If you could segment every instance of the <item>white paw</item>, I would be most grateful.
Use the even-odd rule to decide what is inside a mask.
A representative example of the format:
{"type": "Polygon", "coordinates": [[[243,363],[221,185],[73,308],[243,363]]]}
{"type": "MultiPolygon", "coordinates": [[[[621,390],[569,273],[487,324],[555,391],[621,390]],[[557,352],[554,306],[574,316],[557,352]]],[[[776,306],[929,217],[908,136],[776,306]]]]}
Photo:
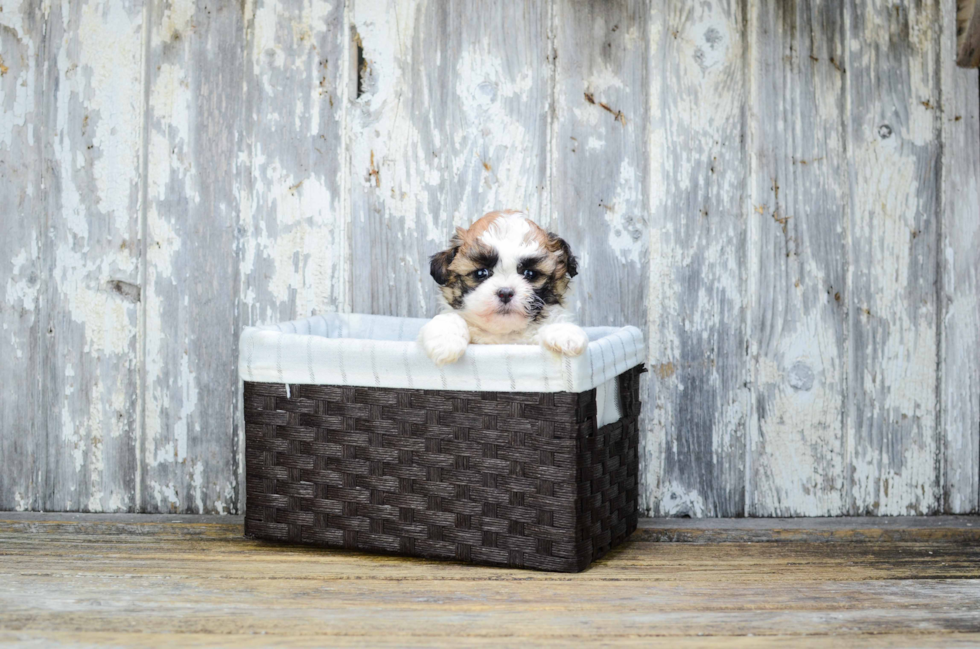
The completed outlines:
{"type": "Polygon", "coordinates": [[[456,362],[465,352],[470,340],[469,330],[465,320],[457,314],[451,313],[438,315],[424,325],[420,331],[418,341],[429,358],[439,365],[456,362]]]}
{"type": "Polygon", "coordinates": [[[588,337],[584,330],[576,325],[568,323],[559,323],[542,327],[538,335],[540,343],[545,347],[557,353],[569,356],[579,356],[585,351],[589,342],[588,337]]]}

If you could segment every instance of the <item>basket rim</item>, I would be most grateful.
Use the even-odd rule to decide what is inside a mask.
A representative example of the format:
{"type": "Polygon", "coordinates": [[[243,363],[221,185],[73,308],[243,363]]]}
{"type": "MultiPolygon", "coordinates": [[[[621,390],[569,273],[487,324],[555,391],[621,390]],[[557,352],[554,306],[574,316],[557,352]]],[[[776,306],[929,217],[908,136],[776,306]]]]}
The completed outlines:
{"type": "Polygon", "coordinates": [[[514,392],[582,392],[605,384],[626,370],[645,361],[645,343],[642,332],[634,326],[583,328],[592,338],[584,354],[577,357],[560,356],[537,345],[471,345],[460,360],[451,365],[437,366],[427,357],[414,338],[427,319],[333,313],[272,325],[245,327],[239,340],[239,372],[242,380],[254,382],[443,390],[514,392]]]}

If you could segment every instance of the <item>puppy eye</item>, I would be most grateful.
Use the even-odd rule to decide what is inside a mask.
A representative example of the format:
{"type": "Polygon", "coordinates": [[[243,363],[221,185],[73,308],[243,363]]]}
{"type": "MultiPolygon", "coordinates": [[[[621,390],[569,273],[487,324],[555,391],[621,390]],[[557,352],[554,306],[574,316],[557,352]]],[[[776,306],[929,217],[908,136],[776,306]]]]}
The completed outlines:
{"type": "Polygon", "coordinates": [[[481,280],[486,279],[490,276],[490,271],[485,268],[480,268],[473,273],[476,278],[481,280]]]}
{"type": "Polygon", "coordinates": [[[524,278],[529,281],[533,281],[538,275],[538,273],[531,269],[526,269],[523,273],[524,278]]]}

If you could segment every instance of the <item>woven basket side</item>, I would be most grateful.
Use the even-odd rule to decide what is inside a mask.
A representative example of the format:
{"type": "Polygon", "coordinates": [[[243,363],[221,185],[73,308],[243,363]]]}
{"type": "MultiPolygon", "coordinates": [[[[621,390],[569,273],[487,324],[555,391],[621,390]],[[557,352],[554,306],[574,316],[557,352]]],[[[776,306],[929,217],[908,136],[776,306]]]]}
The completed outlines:
{"type": "Polygon", "coordinates": [[[246,484],[246,534],[266,539],[557,571],[579,571],[627,536],[636,527],[638,376],[638,368],[619,377],[624,416],[620,421],[597,430],[595,390],[578,393],[513,393],[434,391],[306,385],[284,385],[246,382],[245,386],[246,484]]]}
{"type": "Polygon", "coordinates": [[[245,393],[247,497],[246,531],[261,538],[552,570],[572,570],[581,560],[576,534],[577,421],[595,414],[594,396],[583,394],[472,393],[290,385],[290,398],[282,385],[247,383],[245,393]]]}
{"type": "Polygon", "coordinates": [[[600,558],[630,535],[636,528],[638,517],[638,445],[639,375],[646,370],[639,366],[619,375],[619,394],[623,415],[619,420],[599,428],[587,425],[579,439],[578,510],[578,535],[589,562],[600,558]]]}

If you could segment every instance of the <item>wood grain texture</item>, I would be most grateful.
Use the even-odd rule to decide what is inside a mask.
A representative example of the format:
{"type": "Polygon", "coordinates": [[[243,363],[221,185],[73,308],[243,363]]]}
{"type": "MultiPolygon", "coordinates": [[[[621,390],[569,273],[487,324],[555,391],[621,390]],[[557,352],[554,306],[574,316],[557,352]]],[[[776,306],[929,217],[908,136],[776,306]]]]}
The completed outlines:
{"type": "Polygon", "coordinates": [[[976,11],[976,0],[956,0],[955,5],[948,3],[949,11],[946,11],[944,5],[943,49],[951,49],[956,65],[966,68],[975,68],[980,66],[980,12],[976,11]],[[946,22],[946,15],[951,15],[954,22],[946,22]]]}
{"type": "Polygon", "coordinates": [[[940,16],[936,2],[902,2],[891,4],[847,3],[848,43],[846,65],[848,103],[849,206],[848,327],[849,362],[848,381],[848,471],[849,507],[852,513],[893,515],[934,513],[941,508],[940,433],[937,427],[937,280],[940,195],[939,30],[940,16]]]}
{"type": "Polygon", "coordinates": [[[204,537],[225,538],[241,536],[243,532],[244,516],[229,514],[216,515],[200,514],[156,514],[110,513],[40,512],[0,512],[0,532],[13,532],[35,534],[118,535],[165,537],[176,540],[204,537]]]}
{"type": "Polygon", "coordinates": [[[41,410],[38,423],[47,433],[38,504],[43,510],[128,511],[135,509],[137,415],[139,387],[138,338],[140,263],[140,171],[143,113],[143,4],[139,1],[105,4],[89,1],[51,6],[45,31],[50,45],[42,64],[49,68],[45,103],[45,235],[42,250],[46,277],[42,298],[41,410]]]}
{"type": "MultiPolygon", "coordinates": [[[[648,648],[779,647],[791,645],[805,649],[840,647],[841,637],[834,635],[810,636],[792,636],[775,633],[767,636],[749,635],[719,635],[706,637],[644,636],[616,639],[615,646],[631,646],[648,648]]],[[[120,632],[51,632],[31,630],[0,632],[0,642],[18,644],[52,646],[110,646],[157,647],[173,640],[172,633],[120,632]]],[[[919,648],[975,647],[980,640],[980,633],[958,632],[954,634],[928,632],[913,634],[891,634],[886,631],[847,638],[853,647],[893,649],[898,646],[909,645],[919,648]]],[[[220,643],[211,632],[181,633],[180,640],[182,647],[267,647],[268,641],[266,637],[259,635],[222,634],[220,643]]],[[[281,639],[291,647],[322,647],[322,642],[317,635],[293,635],[281,639]]],[[[331,647],[362,647],[365,641],[361,635],[331,637],[331,647]]],[[[467,636],[464,641],[467,646],[499,647],[503,640],[498,636],[480,637],[467,636]]],[[[564,635],[553,638],[528,637],[536,646],[549,647],[567,647],[569,640],[564,635]]],[[[372,646],[393,647],[404,647],[404,637],[370,637],[372,646]]],[[[412,641],[433,646],[457,647],[458,642],[448,639],[435,639],[425,635],[412,641]]]]}
{"type": "Polygon", "coordinates": [[[644,2],[627,0],[599,3],[577,0],[560,0],[555,7],[556,41],[555,46],[555,117],[551,191],[555,220],[553,228],[569,243],[584,269],[575,281],[569,307],[584,325],[595,326],[631,324],[643,328],[647,316],[644,301],[647,292],[648,228],[645,196],[647,156],[646,47],[648,8],[644,2]]]}
{"type": "Polygon", "coordinates": [[[748,335],[752,372],[746,486],[746,514],[760,516],[840,515],[846,511],[844,480],[846,367],[846,225],[847,201],[844,106],[844,27],[839,8],[834,3],[806,2],[779,4],[753,0],[749,5],[749,109],[747,150],[750,164],[747,261],[748,335]]]}
{"type": "Polygon", "coordinates": [[[573,575],[497,569],[259,543],[241,538],[237,529],[222,532],[206,524],[207,534],[167,535],[0,532],[0,631],[2,639],[78,642],[80,638],[140,645],[160,642],[201,643],[206,633],[213,644],[244,646],[276,644],[421,644],[447,646],[475,643],[550,644],[570,643],[703,645],[705,636],[748,645],[763,639],[775,644],[853,645],[884,633],[891,643],[922,646],[966,640],[980,631],[978,550],[975,545],[943,543],[739,543],[711,544],[629,543],[585,572],[573,575]],[[140,636],[132,633],[138,620],[140,636]]]}
{"type": "Polygon", "coordinates": [[[242,324],[266,324],[344,309],[348,302],[348,226],[342,189],[346,171],[343,132],[347,77],[345,70],[347,40],[343,0],[311,0],[299,3],[259,0],[245,4],[248,20],[245,68],[245,130],[240,232],[242,324]]]}
{"type": "Polygon", "coordinates": [[[0,138],[0,201],[4,214],[0,219],[0,362],[0,504],[2,510],[26,510],[39,508],[37,457],[43,458],[46,445],[43,423],[38,420],[40,409],[40,381],[38,375],[41,341],[39,303],[45,275],[40,254],[40,238],[43,233],[45,195],[42,174],[44,132],[44,18],[38,5],[30,2],[6,3],[0,18],[0,138]]]}
{"type": "Polygon", "coordinates": [[[653,515],[730,516],[745,512],[745,446],[748,373],[744,316],[745,229],[744,200],[747,182],[744,143],[746,92],[744,73],[745,38],[743,4],[734,1],[692,5],[669,3],[651,6],[650,23],[650,220],[649,294],[647,300],[651,391],[645,402],[649,427],[641,456],[645,467],[645,510],[653,515]]]}
{"type": "Polygon", "coordinates": [[[383,0],[353,0],[352,19],[357,54],[352,84],[355,88],[350,111],[350,166],[352,225],[352,311],[405,316],[426,316],[434,313],[436,292],[428,272],[428,256],[445,247],[453,228],[452,214],[448,209],[450,187],[454,185],[451,164],[452,150],[451,107],[454,102],[451,80],[456,53],[448,50],[445,36],[452,28],[452,5],[442,2],[383,0]]]}
{"type": "MultiPolygon", "coordinates": [[[[630,539],[635,542],[744,543],[804,543],[855,544],[943,542],[948,543],[975,543],[980,540],[980,518],[974,516],[844,517],[830,517],[698,519],[682,518],[640,519],[638,529],[630,539]]],[[[88,518],[93,515],[77,515],[88,518]]]]}
{"type": "Polygon", "coordinates": [[[210,513],[238,510],[237,421],[237,262],[235,255],[239,207],[237,158],[241,143],[244,28],[238,3],[210,3],[178,0],[152,3],[147,46],[145,265],[142,296],[143,318],[144,415],[140,445],[139,511],[210,513]]]}
{"type": "MultiPolygon", "coordinates": [[[[552,215],[548,161],[549,125],[554,78],[552,73],[549,3],[530,0],[482,0],[478,3],[460,2],[449,3],[444,66],[449,93],[444,97],[445,123],[434,128],[448,139],[450,172],[445,179],[445,203],[441,206],[455,225],[466,227],[489,210],[512,208],[525,210],[534,221],[547,225],[552,215]]],[[[448,241],[430,242],[421,242],[428,255],[444,249],[448,241]]],[[[422,264],[422,286],[434,294],[435,284],[429,277],[427,264],[422,264]]]]}
{"type": "Polygon", "coordinates": [[[942,5],[943,31],[941,45],[943,113],[941,117],[943,150],[942,173],[942,220],[939,253],[942,266],[940,375],[941,391],[939,402],[944,452],[944,512],[961,514],[980,511],[980,112],[977,70],[960,70],[953,65],[956,54],[954,48],[955,13],[952,3],[942,5]]]}
{"type": "MultiPolygon", "coordinates": [[[[980,540],[980,516],[939,515],[916,517],[846,517],[744,518],[640,518],[637,530],[628,538],[632,542],[730,543],[791,542],[820,543],[974,543],[980,540]]],[[[22,533],[36,535],[88,535],[131,536],[177,539],[234,537],[242,534],[244,517],[233,515],[196,515],[111,514],[28,512],[5,512],[0,515],[0,533],[22,533]]]]}

